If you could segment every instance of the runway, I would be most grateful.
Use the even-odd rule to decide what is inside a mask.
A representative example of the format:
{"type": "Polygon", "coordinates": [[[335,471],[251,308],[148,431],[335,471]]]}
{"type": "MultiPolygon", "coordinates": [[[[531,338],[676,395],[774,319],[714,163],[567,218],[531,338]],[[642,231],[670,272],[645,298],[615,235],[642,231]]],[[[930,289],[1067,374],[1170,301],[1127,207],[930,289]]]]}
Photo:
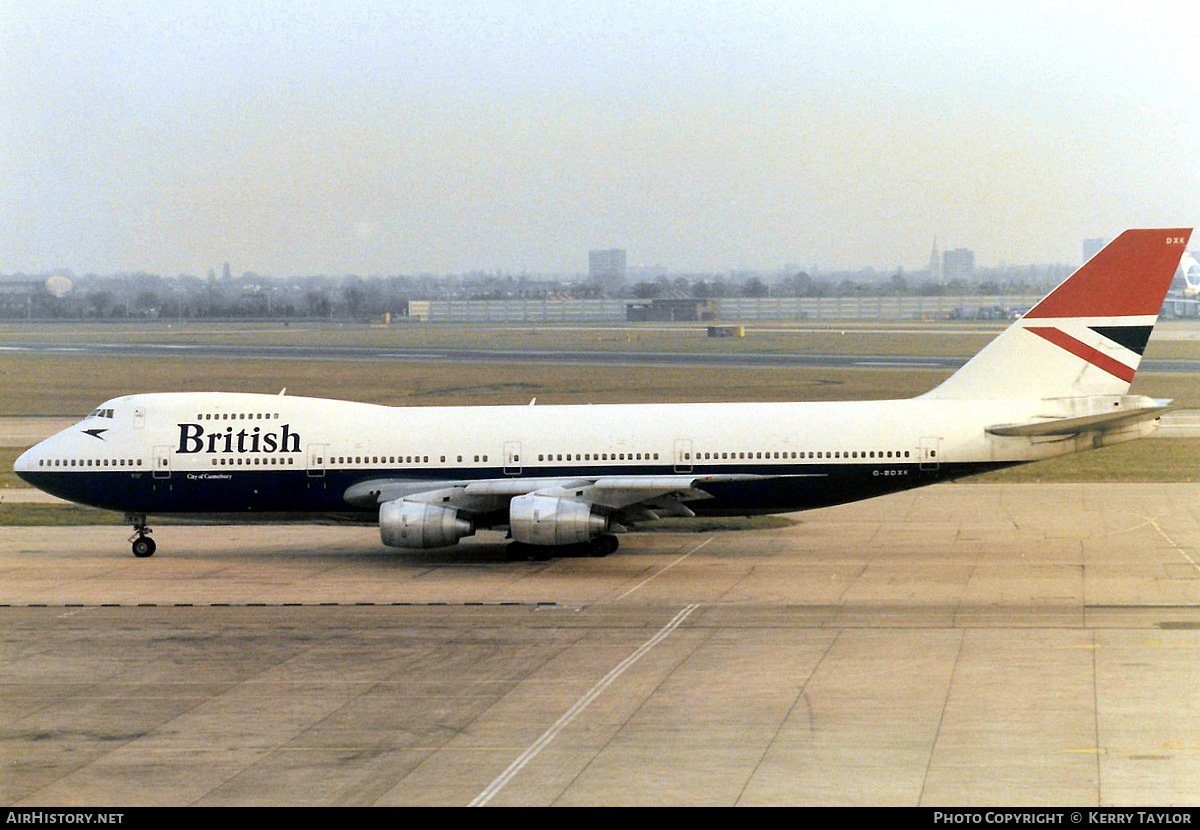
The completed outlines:
{"type": "MultiPolygon", "coordinates": [[[[953,371],[965,364],[968,358],[960,357],[879,354],[759,353],[654,352],[533,349],[528,350],[502,349],[297,346],[126,343],[61,345],[31,343],[0,345],[0,352],[59,355],[160,357],[233,358],[316,361],[355,360],[413,362],[486,363],[541,363],[598,365],[659,366],[672,365],[730,367],[884,368],[953,371]]],[[[1155,373],[1200,373],[1200,360],[1164,360],[1146,359],[1140,363],[1140,371],[1155,373]]]]}
{"type": "Polygon", "coordinates": [[[1200,484],[995,485],[950,484],[790,517],[796,524],[776,530],[628,534],[612,557],[509,563],[495,534],[444,552],[386,550],[372,528],[158,526],[159,555],[145,561],[129,556],[124,528],[8,528],[0,541],[0,616],[4,621],[0,737],[6,762],[0,797],[6,805],[587,805],[591,804],[1033,806],[1188,805],[1200,788],[1200,522],[1200,484]]]}

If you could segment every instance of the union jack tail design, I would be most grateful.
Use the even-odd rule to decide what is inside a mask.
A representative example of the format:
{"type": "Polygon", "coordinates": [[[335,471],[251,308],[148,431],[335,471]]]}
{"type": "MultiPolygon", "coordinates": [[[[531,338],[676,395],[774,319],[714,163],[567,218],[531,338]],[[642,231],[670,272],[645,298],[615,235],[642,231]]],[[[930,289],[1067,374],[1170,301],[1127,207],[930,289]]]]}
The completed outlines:
{"type": "Polygon", "coordinates": [[[1126,230],[940,386],[925,397],[956,399],[1050,398],[1125,394],[1134,377],[1166,295],[1190,237],[1191,229],[1126,230]]]}

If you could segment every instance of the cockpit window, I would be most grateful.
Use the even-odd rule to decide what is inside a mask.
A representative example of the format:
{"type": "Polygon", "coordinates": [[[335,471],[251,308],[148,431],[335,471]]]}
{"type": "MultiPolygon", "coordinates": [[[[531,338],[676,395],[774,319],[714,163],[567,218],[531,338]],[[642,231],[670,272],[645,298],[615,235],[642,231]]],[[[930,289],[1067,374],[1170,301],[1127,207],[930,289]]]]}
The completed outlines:
{"type": "Polygon", "coordinates": [[[97,408],[83,417],[88,418],[94,417],[109,418],[114,418],[114,412],[113,408],[97,408]]]}

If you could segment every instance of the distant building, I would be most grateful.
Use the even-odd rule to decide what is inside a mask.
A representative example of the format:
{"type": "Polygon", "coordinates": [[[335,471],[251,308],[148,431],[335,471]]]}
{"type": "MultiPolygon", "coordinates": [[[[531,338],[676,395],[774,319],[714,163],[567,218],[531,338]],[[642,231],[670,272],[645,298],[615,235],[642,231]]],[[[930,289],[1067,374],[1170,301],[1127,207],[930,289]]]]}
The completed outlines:
{"type": "Polygon", "coordinates": [[[626,320],[632,322],[645,322],[649,321],[678,322],[711,321],[717,318],[717,301],[709,299],[693,299],[657,298],[626,303],[626,320]]]}
{"type": "Polygon", "coordinates": [[[931,252],[930,263],[930,279],[936,282],[941,281],[942,277],[942,261],[938,246],[937,240],[935,235],[931,252]]]}
{"type": "Polygon", "coordinates": [[[604,291],[610,293],[617,293],[624,287],[626,280],[627,260],[626,251],[622,249],[608,249],[589,251],[589,279],[604,291]]]}
{"type": "Polygon", "coordinates": [[[9,318],[25,318],[39,315],[51,295],[47,288],[44,280],[30,280],[6,279],[0,281],[0,317],[9,318]]]}
{"type": "Polygon", "coordinates": [[[1082,249],[1082,261],[1086,263],[1097,253],[1107,245],[1109,240],[1102,238],[1091,238],[1083,240],[1082,249]]]}
{"type": "Polygon", "coordinates": [[[945,251],[943,255],[943,265],[942,276],[947,282],[957,280],[970,281],[974,276],[974,252],[968,249],[961,248],[945,251]]]}

